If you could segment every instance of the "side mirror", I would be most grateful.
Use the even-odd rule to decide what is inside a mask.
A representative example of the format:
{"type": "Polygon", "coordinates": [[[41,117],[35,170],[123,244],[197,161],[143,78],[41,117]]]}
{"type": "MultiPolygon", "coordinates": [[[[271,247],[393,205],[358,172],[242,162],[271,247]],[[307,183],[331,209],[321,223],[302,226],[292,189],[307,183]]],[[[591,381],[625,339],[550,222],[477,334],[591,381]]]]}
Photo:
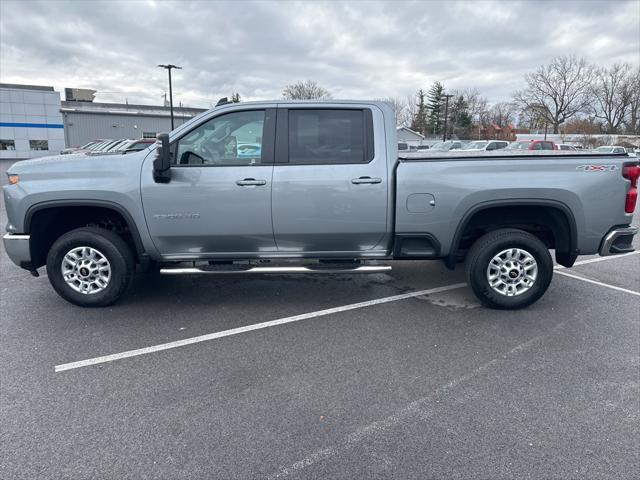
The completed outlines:
{"type": "Polygon", "coordinates": [[[156,146],[157,144],[156,155],[153,164],[153,173],[154,181],[158,183],[167,183],[171,180],[170,159],[169,135],[165,133],[157,135],[156,146]]]}

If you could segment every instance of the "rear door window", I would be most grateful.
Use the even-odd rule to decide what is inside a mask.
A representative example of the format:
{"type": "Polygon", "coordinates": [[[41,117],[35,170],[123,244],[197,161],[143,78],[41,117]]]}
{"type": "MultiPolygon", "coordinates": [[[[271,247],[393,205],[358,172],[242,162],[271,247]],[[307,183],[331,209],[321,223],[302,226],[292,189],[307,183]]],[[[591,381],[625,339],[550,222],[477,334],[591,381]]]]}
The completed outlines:
{"type": "Polygon", "coordinates": [[[365,126],[365,111],[357,109],[289,109],[288,136],[289,164],[338,164],[363,163],[370,160],[367,150],[367,130],[365,126]]]}

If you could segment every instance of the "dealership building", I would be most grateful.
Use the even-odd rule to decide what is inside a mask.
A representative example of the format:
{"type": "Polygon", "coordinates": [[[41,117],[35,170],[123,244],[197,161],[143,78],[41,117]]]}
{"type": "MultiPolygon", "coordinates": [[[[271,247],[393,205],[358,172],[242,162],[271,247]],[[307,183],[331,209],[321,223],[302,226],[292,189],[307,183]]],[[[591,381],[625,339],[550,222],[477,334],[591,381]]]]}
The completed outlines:
{"type": "Polygon", "coordinates": [[[64,126],[62,117],[60,96],[53,87],[26,85],[0,84],[0,158],[23,159],[59,153],[65,146],[64,126]]]}
{"type": "MultiPolygon", "coordinates": [[[[0,84],[0,158],[20,159],[57,154],[66,147],[83,145],[93,140],[127,138],[155,138],[157,133],[171,131],[170,109],[168,106],[156,106],[92,102],[95,91],[83,89],[65,89],[66,101],[61,101],[59,93],[50,86],[0,84]]],[[[204,109],[181,107],[174,107],[174,125],[177,126],[206,110],[204,109]]]]}

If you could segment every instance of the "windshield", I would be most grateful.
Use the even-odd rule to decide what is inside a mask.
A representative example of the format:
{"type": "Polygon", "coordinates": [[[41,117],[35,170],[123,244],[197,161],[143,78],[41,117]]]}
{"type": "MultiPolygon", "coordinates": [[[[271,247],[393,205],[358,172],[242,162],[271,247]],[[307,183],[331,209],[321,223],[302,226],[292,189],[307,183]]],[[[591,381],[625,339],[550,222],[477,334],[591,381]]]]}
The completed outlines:
{"type": "Polygon", "coordinates": [[[529,149],[529,142],[513,142],[506,147],[508,149],[512,149],[525,150],[529,149]]]}
{"type": "Polygon", "coordinates": [[[486,146],[488,142],[486,141],[474,141],[476,142],[472,142],[465,147],[468,149],[482,149],[486,146]]]}

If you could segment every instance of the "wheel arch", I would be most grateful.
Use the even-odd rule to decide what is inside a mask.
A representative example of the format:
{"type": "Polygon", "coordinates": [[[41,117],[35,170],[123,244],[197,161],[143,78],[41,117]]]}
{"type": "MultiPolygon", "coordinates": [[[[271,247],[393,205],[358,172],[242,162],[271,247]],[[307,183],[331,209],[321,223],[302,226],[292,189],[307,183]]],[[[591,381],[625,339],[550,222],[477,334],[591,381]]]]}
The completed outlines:
{"type": "MultiPolygon", "coordinates": [[[[138,228],[132,216],[125,207],[115,202],[103,200],[51,200],[35,204],[29,207],[25,215],[24,224],[24,229],[26,234],[33,234],[34,226],[38,228],[38,218],[48,212],[52,215],[57,215],[64,212],[78,211],[80,208],[89,211],[95,208],[95,212],[111,212],[120,217],[123,221],[130,235],[136,261],[142,263],[146,261],[148,257],[145,251],[138,228]]],[[[37,251],[43,249],[48,250],[55,239],[48,239],[40,244],[36,244],[37,239],[32,236],[30,248],[31,248],[35,267],[44,265],[45,258],[37,251]],[[34,249],[36,254],[34,257],[34,249]]],[[[66,233],[63,230],[61,234],[66,233]]]]}
{"type": "Polygon", "coordinates": [[[538,224],[548,227],[554,236],[554,248],[556,248],[556,261],[563,266],[569,267],[573,265],[578,254],[577,240],[578,236],[575,217],[569,206],[562,202],[548,199],[507,199],[503,200],[494,200],[480,203],[467,210],[456,228],[448,255],[445,259],[446,265],[450,268],[454,268],[458,258],[458,253],[465,235],[478,219],[490,220],[487,231],[509,227],[518,228],[519,222],[528,225],[538,224]],[[517,212],[522,214],[521,222],[514,221],[513,217],[517,212]],[[511,216],[501,216],[506,212],[513,212],[511,216]],[[539,224],[540,219],[545,221],[539,224]],[[545,212],[541,217],[541,212],[545,212]]]}

